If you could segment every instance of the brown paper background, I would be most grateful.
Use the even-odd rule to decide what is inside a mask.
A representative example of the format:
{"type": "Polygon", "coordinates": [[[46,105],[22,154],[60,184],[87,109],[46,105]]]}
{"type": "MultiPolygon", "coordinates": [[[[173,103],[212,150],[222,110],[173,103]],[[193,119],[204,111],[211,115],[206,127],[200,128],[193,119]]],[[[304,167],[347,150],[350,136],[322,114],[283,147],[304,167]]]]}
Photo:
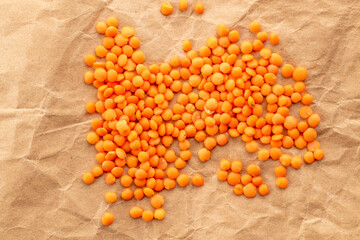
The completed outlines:
{"type": "MultiPolygon", "coordinates": [[[[284,1],[272,0],[266,1],[204,0],[205,10],[204,15],[196,15],[191,9],[194,1],[189,1],[189,9],[182,13],[176,8],[171,16],[165,17],[159,13],[160,1],[129,1],[19,0],[1,0],[0,5],[0,127],[1,131],[0,150],[0,239],[359,239],[360,229],[360,170],[359,166],[360,118],[359,54],[360,50],[360,1],[324,1],[301,0],[284,1]],[[194,156],[183,172],[190,174],[198,172],[204,175],[206,184],[202,188],[186,187],[162,192],[166,201],[164,207],[167,212],[165,220],[148,223],[129,218],[129,209],[136,204],[148,209],[148,201],[118,201],[110,207],[103,199],[107,190],[121,192],[120,182],[108,187],[101,178],[89,187],[81,182],[82,173],[92,168],[95,163],[95,149],[85,141],[92,120],[98,116],[85,114],[85,102],[96,99],[96,90],[83,82],[83,73],[87,69],[83,62],[83,57],[101,43],[102,39],[95,31],[95,24],[111,15],[118,17],[121,26],[132,25],[141,41],[141,49],[146,53],[146,64],[159,63],[176,54],[182,56],[181,44],[184,39],[191,39],[195,50],[203,45],[206,38],[215,34],[217,24],[222,23],[240,31],[242,40],[253,39],[246,26],[255,18],[261,22],[264,31],[279,33],[281,44],[272,48],[283,57],[283,61],[308,68],[307,90],[314,96],[313,110],[321,115],[322,121],[318,128],[319,140],[327,155],[323,161],[304,166],[299,170],[289,169],[288,176],[290,183],[288,189],[280,190],[275,187],[273,169],[278,163],[271,160],[260,164],[265,182],[272,188],[269,196],[250,199],[235,196],[230,186],[217,180],[216,175],[220,158],[242,159],[244,165],[258,161],[255,154],[246,153],[241,139],[234,139],[225,147],[216,147],[208,163],[200,163],[194,156]],[[103,227],[99,220],[106,209],[115,214],[115,221],[110,227],[103,227]]],[[[201,145],[191,142],[195,154],[201,145]]],[[[281,83],[293,82],[279,79],[281,83]]],[[[176,6],[177,1],[170,0],[176,6]]]]}

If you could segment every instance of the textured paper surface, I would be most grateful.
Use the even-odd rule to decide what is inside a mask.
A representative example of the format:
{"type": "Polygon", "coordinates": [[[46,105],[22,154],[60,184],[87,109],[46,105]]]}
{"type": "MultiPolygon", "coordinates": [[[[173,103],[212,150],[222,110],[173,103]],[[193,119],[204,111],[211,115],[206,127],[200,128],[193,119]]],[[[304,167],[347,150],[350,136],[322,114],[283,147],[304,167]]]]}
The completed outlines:
{"type": "MultiPolygon", "coordinates": [[[[359,54],[360,50],[360,1],[315,1],[309,0],[279,1],[204,0],[205,12],[200,17],[190,9],[181,13],[177,8],[168,18],[159,13],[160,1],[115,1],[33,0],[25,1],[1,0],[0,5],[0,127],[1,131],[0,150],[0,239],[358,239],[360,232],[360,170],[359,166],[360,116],[359,54]],[[321,115],[322,120],[318,129],[318,139],[327,156],[323,161],[304,166],[299,170],[290,169],[288,175],[290,183],[287,190],[280,190],[275,187],[273,168],[279,164],[271,160],[261,164],[264,180],[271,188],[270,196],[251,199],[235,196],[230,186],[217,180],[216,175],[220,158],[241,159],[244,165],[258,161],[255,154],[246,153],[241,139],[233,139],[226,147],[218,147],[213,151],[211,160],[201,164],[194,156],[183,172],[190,174],[197,172],[205,176],[205,185],[200,188],[189,187],[162,192],[166,201],[164,207],[167,213],[165,220],[148,223],[129,218],[129,208],[137,204],[145,208],[151,207],[148,201],[118,201],[110,206],[104,202],[104,194],[109,190],[121,192],[120,182],[108,187],[101,178],[90,186],[84,185],[80,177],[95,164],[95,149],[85,141],[92,120],[98,116],[85,114],[85,102],[96,99],[96,90],[83,82],[83,73],[87,70],[82,58],[93,50],[103,39],[95,32],[95,24],[112,15],[118,17],[121,26],[129,25],[134,27],[141,42],[141,49],[146,53],[146,64],[159,63],[176,54],[182,56],[181,44],[184,39],[190,39],[195,50],[204,44],[206,38],[215,34],[217,24],[223,23],[241,32],[241,39],[254,39],[246,28],[254,18],[260,21],[264,31],[279,33],[281,44],[273,48],[287,62],[308,68],[307,90],[314,96],[313,110],[321,115]],[[115,215],[115,221],[110,227],[103,227],[99,220],[106,209],[115,215]]],[[[191,148],[195,154],[201,145],[192,142],[191,148]]],[[[280,79],[281,83],[293,81],[280,79]]],[[[188,1],[191,9],[194,1],[188,1]]],[[[176,7],[178,2],[170,0],[176,7]]],[[[293,154],[301,153],[292,149],[293,154]]]]}

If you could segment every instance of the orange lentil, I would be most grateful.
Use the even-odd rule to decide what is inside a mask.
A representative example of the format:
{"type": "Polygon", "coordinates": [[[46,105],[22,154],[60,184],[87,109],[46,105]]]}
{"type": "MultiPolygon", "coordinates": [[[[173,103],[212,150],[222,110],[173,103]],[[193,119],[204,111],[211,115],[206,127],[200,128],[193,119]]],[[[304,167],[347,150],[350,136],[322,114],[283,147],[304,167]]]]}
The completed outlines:
{"type": "Polygon", "coordinates": [[[309,117],[312,113],[312,109],[310,107],[306,106],[302,107],[301,106],[300,112],[300,116],[305,119],[309,117]]]}
{"type": "Polygon", "coordinates": [[[105,34],[107,27],[108,27],[106,23],[104,22],[98,22],[98,24],[96,26],[97,31],[101,34],[105,34]]]}
{"type": "Polygon", "coordinates": [[[304,139],[303,136],[298,136],[300,137],[296,138],[294,144],[295,142],[295,146],[299,149],[302,149],[306,147],[307,143],[304,139]]]}
{"type": "Polygon", "coordinates": [[[226,181],[228,176],[228,172],[223,170],[219,170],[217,173],[217,176],[220,181],[226,181]]]}
{"type": "Polygon", "coordinates": [[[157,208],[159,209],[155,209],[154,214],[154,218],[158,220],[161,220],[165,218],[165,210],[161,208],[157,208]]]}
{"type": "Polygon", "coordinates": [[[279,148],[274,147],[270,149],[270,156],[273,160],[277,160],[280,159],[281,153],[281,149],[279,148]]]}
{"type": "Polygon", "coordinates": [[[122,176],[121,176],[120,180],[121,184],[125,187],[127,187],[131,186],[132,182],[133,182],[132,178],[128,175],[124,175],[122,176]]]}
{"type": "Polygon", "coordinates": [[[319,148],[320,149],[316,149],[314,152],[314,158],[317,160],[322,160],[324,157],[324,152],[323,150],[319,148]]]}
{"type": "Polygon", "coordinates": [[[103,173],[103,169],[99,166],[95,166],[92,170],[92,174],[94,177],[98,177],[102,175],[103,173]]]}
{"type": "Polygon", "coordinates": [[[133,197],[133,192],[130,188],[126,188],[122,191],[121,195],[122,199],[127,200],[131,200],[133,197]]]}
{"type": "Polygon", "coordinates": [[[154,215],[153,211],[149,210],[144,210],[142,213],[142,218],[147,222],[149,222],[153,220],[154,216],[154,215]]]}
{"type": "Polygon", "coordinates": [[[260,50],[260,56],[264,59],[269,59],[271,57],[272,51],[268,48],[264,48],[260,50]]]}
{"type": "Polygon", "coordinates": [[[230,169],[231,167],[231,162],[227,159],[222,159],[220,162],[220,169],[226,171],[230,169]]]}
{"type": "Polygon", "coordinates": [[[86,109],[88,113],[95,113],[96,111],[95,102],[91,102],[93,101],[89,102],[86,104],[86,109]]]}
{"type": "Polygon", "coordinates": [[[264,46],[263,42],[257,39],[253,41],[253,50],[256,51],[260,51],[263,47],[264,46]]]}
{"type": "Polygon", "coordinates": [[[214,140],[216,139],[212,137],[208,137],[204,140],[204,144],[205,148],[209,149],[207,150],[212,150],[217,144],[216,140],[214,140]]]}
{"type": "Polygon", "coordinates": [[[304,156],[304,161],[309,164],[314,162],[315,161],[314,154],[313,152],[309,151],[305,153],[304,156]]]}
{"type": "Polygon", "coordinates": [[[317,133],[315,129],[313,128],[308,128],[304,131],[303,136],[304,140],[308,142],[311,142],[315,140],[317,136],[317,133]]]}
{"type": "Polygon", "coordinates": [[[268,34],[265,32],[258,32],[257,34],[257,38],[263,42],[265,42],[268,38],[268,34]]]}
{"type": "Polygon", "coordinates": [[[275,175],[278,177],[284,177],[286,176],[286,172],[287,172],[285,167],[281,166],[279,166],[275,168],[275,175]]]}
{"type": "Polygon", "coordinates": [[[136,49],[140,47],[140,40],[136,37],[132,36],[129,41],[129,45],[134,49],[136,49]]]}
{"type": "Polygon", "coordinates": [[[276,185],[280,188],[285,189],[283,188],[287,188],[288,184],[288,179],[285,177],[278,177],[276,180],[276,185]]]}
{"type": "Polygon", "coordinates": [[[252,52],[253,48],[252,44],[250,42],[246,41],[245,41],[241,43],[241,52],[244,54],[248,54],[252,52]]]}
{"type": "Polygon", "coordinates": [[[253,178],[252,179],[252,183],[257,187],[258,187],[262,184],[263,180],[261,176],[257,176],[253,178]]]}
{"type": "Polygon", "coordinates": [[[248,152],[252,153],[257,151],[258,147],[257,141],[256,143],[253,139],[252,141],[248,142],[246,142],[245,147],[248,152]]]}
{"type": "Polygon", "coordinates": [[[292,138],[288,136],[284,136],[282,140],[282,146],[287,149],[290,149],[294,144],[294,142],[292,138]]]}
{"type": "Polygon", "coordinates": [[[318,126],[318,125],[320,122],[320,116],[317,114],[312,114],[308,117],[307,122],[310,127],[314,127],[318,126]]]}
{"type": "Polygon", "coordinates": [[[133,207],[130,211],[130,216],[135,219],[138,218],[142,217],[143,211],[143,209],[137,206],[133,207]]]}
{"type": "Polygon", "coordinates": [[[240,173],[242,168],[242,164],[241,161],[236,160],[232,162],[231,165],[231,171],[236,173],[240,173]]]}
{"type": "Polygon", "coordinates": [[[164,185],[165,189],[169,190],[174,188],[176,185],[176,181],[172,179],[167,178],[167,179],[164,180],[164,185]]]}
{"type": "Polygon", "coordinates": [[[184,187],[185,187],[189,184],[190,180],[188,176],[184,174],[181,174],[177,177],[176,182],[177,182],[179,186],[184,187]]]}
{"type": "Polygon", "coordinates": [[[250,184],[245,185],[243,189],[243,193],[247,198],[251,198],[256,196],[257,192],[256,187],[253,183],[248,183],[250,184]]]}
{"type": "Polygon", "coordinates": [[[265,184],[261,184],[258,188],[259,194],[263,196],[267,195],[269,193],[269,189],[267,185],[265,184]]]}
{"type": "Polygon", "coordinates": [[[155,179],[152,187],[152,188],[148,187],[147,187],[143,189],[144,195],[147,197],[151,197],[155,195],[153,194],[155,194],[153,189],[151,189],[155,186],[155,179]]]}
{"type": "Polygon", "coordinates": [[[84,60],[86,64],[86,65],[91,66],[96,62],[96,58],[93,54],[89,54],[85,56],[85,60],[84,60]]]}
{"type": "Polygon", "coordinates": [[[305,94],[302,96],[302,100],[301,100],[304,105],[310,105],[313,101],[313,97],[309,94],[305,94]]]}
{"type": "Polygon", "coordinates": [[[151,202],[152,207],[157,208],[161,208],[164,203],[164,199],[163,196],[162,196],[159,194],[155,194],[155,195],[151,197],[150,204],[151,202]]]}
{"type": "Polygon", "coordinates": [[[294,68],[291,64],[284,64],[284,65],[281,70],[282,75],[286,78],[289,78],[293,76],[294,68]]]}
{"type": "Polygon", "coordinates": [[[201,2],[197,2],[194,7],[194,11],[198,14],[202,14],[204,11],[204,7],[202,3],[201,2]]]}
{"type": "Polygon", "coordinates": [[[241,179],[241,175],[239,173],[231,172],[230,172],[227,177],[227,181],[229,185],[234,186],[240,183],[241,179]]]}
{"type": "Polygon", "coordinates": [[[117,194],[114,192],[107,192],[105,195],[105,200],[109,203],[114,203],[117,199],[117,194]]]}
{"type": "Polygon", "coordinates": [[[161,5],[160,10],[162,14],[166,16],[170,15],[173,11],[173,5],[172,7],[171,3],[167,2],[163,2],[161,5]]]}
{"type": "Polygon", "coordinates": [[[259,22],[258,21],[254,21],[250,23],[249,28],[251,32],[256,33],[260,32],[261,28],[261,26],[259,22]]]}
{"type": "Polygon", "coordinates": [[[208,161],[210,158],[210,153],[211,155],[210,151],[205,148],[203,148],[199,150],[198,154],[200,161],[208,161]]]}
{"type": "Polygon", "coordinates": [[[256,164],[252,164],[248,166],[247,171],[248,174],[254,177],[259,175],[260,174],[260,170],[259,166],[255,165],[256,164]]]}
{"type": "Polygon", "coordinates": [[[299,157],[293,157],[291,160],[291,166],[296,169],[300,168],[302,165],[302,159],[299,157]]]}
{"type": "Polygon", "coordinates": [[[293,116],[287,116],[285,119],[284,123],[284,127],[289,130],[293,129],[297,127],[298,123],[297,119],[293,116]]]}
{"type": "Polygon", "coordinates": [[[243,186],[240,184],[238,184],[234,186],[234,190],[233,190],[236,195],[242,195],[243,193],[243,186]]]}
{"type": "Polygon", "coordinates": [[[141,188],[137,188],[134,192],[134,197],[136,200],[140,200],[144,198],[144,193],[142,189],[141,188]]]}
{"type": "Polygon", "coordinates": [[[106,226],[109,225],[111,225],[113,223],[114,219],[114,218],[113,214],[106,212],[108,213],[104,213],[102,216],[102,224],[106,226]]]}
{"type": "Polygon", "coordinates": [[[101,58],[105,57],[107,55],[108,51],[104,46],[98,45],[100,46],[97,46],[95,50],[96,56],[97,56],[101,58]]]}
{"type": "Polygon", "coordinates": [[[238,41],[240,37],[240,36],[239,32],[235,30],[233,30],[229,32],[229,38],[230,42],[234,43],[238,41]]]}
{"type": "Polygon", "coordinates": [[[188,5],[187,0],[180,0],[179,3],[179,8],[181,11],[185,11],[187,9],[188,5]]]}
{"type": "Polygon", "coordinates": [[[83,182],[85,182],[87,184],[92,184],[94,181],[94,177],[92,173],[88,172],[87,172],[83,174],[83,182]]]}
{"type": "Polygon", "coordinates": [[[227,36],[229,32],[229,30],[227,26],[223,24],[219,24],[217,27],[217,32],[219,36],[224,37],[222,36],[227,36]]]}
{"type": "Polygon", "coordinates": [[[308,129],[308,125],[307,122],[303,121],[299,122],[297,127],[299,131],[303,133],[304,132],[308,129]]]}
{"type": "Polygon", "coordinates": [[[286,154],[282,154],[280,157],[280,159],[279,159],[281,164],[286,167],[289,166],[290,166],[291,162],[291,158],[292,159],[290,155],[286,154]]]}
{"type": "Polygon", "coordinates": [[[112,16],[110,17],[106,20],[106,24],[109,28],[109,26],[118,27],[118,19],[117,21],[116,17],[112,16]]]}
{"type": "Polygon", "coordinates": [[[177,168],[173,167],[169,168],[168,167],[166,174],[167,172],[167,176],[171,179],[175,179],[179,176],[179,172],[177,168]]]}
{"type": "Polygon", "coordinates": [[[94,80],[94,76],[93,72],[89,71],[87,71],[84,75],[84,81],[88,84],[93,84],[94,80]]]}
{"type": "Polygon", "coordinates": [[[313,153],[316,149],[320,149],[320,143],[318,141],[314,140],[314,141],[307,144],[307,147],[308,151],[312,151],[313,153]]]}
{"type": "Polygon", "coordinates": [[[118,32],[118,29],[117,28],[113,26],[110,26],[106,29],[105,34],[107,37],[111,37],[112,38],[116,36],[118,32]]]}
{"type": "Polygon", "coordinates": [[[293,72],[293,79],[296,81],[304,81],[307,77],[307,70],[303,67],[296,67],[293,72]]]}
{"type": "Polygon", "coordinates": [[[247,184],[252,182],[252,176],[251,176],[248,174],[243,174],[241,177],[241,184],[246,185],[247,185],[247,184]]]}
{"type": "Polygon", "coordinates": [[[192,183],[193,185],[198,187],[203,185],[204,184],[204,180],[202,176],[199,174],[195,174],[192,178],[192,183]]]}
{"type": "Polygon", "coordinates": [[[188,40],[184,40],[183,43],[183,50],[187,52],[191,50],[192,48],[191,42],[188,40]]]}
{"type": "Polygon", "coordinates": [[[94,132],[90,132],[87,136],[87,141],[91,144],[96,144],[98,141],[99,143],[100,137],[94,132]]]}
{"type": "Polygon", "coordinates": [[[280,40],[279,36],[275,33],[271,33],[269,36],[269,42],[273,45],[278,45],[280,41],[280,40]]]}

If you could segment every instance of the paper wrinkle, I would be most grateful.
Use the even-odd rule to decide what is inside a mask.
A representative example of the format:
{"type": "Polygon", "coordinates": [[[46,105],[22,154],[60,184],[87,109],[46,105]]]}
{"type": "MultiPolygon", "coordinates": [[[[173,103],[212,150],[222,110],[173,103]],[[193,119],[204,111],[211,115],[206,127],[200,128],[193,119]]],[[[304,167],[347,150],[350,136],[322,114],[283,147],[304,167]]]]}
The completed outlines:
{"type": "MultiPolygon", "coordinates": [[[[360,114],[359,67],[360,1],[328,1],[314,2],[309,0],[285,2],[256,0],[247,2],[204,0],[205,10],[203,15],[194,14],[190,1],[188,11],[180,12],[177,8],[178,2],[170,0],[175,9],[172,15],[165,17],[159,13],[159,2],[145,0],[140,2],[115,0],[107,1],[54,1],[34,0],[25,2],[4,0],[0,5],[4,10],[0,20],[0,36],[2,57],[0,67],[0,87],[1,91],[0,128],[3,137],[0,142],[0,233],[3,239],[222,239],[357,239],[360,233],[360,167],[359,163],[360,153],[360,114]],[[240,39],[254,39],[247,29],[250,22],[255,19],[260,21],[264,31],[279,33],[281,44],[270,49],[282,56],[284,62],[308,68],[307,91],[314,96],[313,111],[322,116],[317,138],[326,152],[326,159],[309,165],[305,164],[300,170],[288,169],[289,187],[283,191],[276,188],[273,169],[278,163],[271,160],[260,164],[255,155],[246,153],[240,139],[232,139],[226,147],[217,147],[212,152],[211,161],[200,163],[195,156],[202,145],[191,142],[193,157],[182,172],[189,174],[200,173],[205,176],[205,185],[199,189],[192,186],[164,191],[166,218],[162,221],[146,222],[129,218],[129,209],[136,205],[150,210],[149,199],[126,201],[118,200],[113,206],[104,202],[104,194],[108,191],[116,191],[119,197],[122,188],[118,182],[112,186],[106,185],[101,177],[92,186],[85,186],[81,180],[82,173],[90,170],[96,164],[95,151],[86,141],[86,134],[91,128],[91,120],[101,116],[87,115],[84,107],[87,101],[96,101],[96,90],[82,82],[83,74],[90,69],[83,65],[83,55],[94,53],[94,49],[103,39],[96,33],[95,24],[113,15],[119,18],[119,26],[133,26],[146,56],[145,66],[162,62],[175,55],[183,58],[182,41],[189,38],[195,50],[204,45],[207,38],[216,34],[216,25],[221,23],[240,31],[240,39]],[[252,199],[234,196],[232,187],[216,179],[219,161],[224,157],[242,160],[244,168],[250,163],[259,163],[270,190],[269,196],[252,199]],[[115,214],[115,222],[109,227],[101,226],[100,219],[105,210],[115,214]]],[[[279,76],[279,83],[293,84],[292,80],[284,80],[279,76]]],[[[291,149],[286,153],[297,154],[304,152],[291,149]]]]}
{"type": "Polygon", "coordinates": [[[88,121],[79,122],[81,123],[76,123],[68,125],[63,126],[53,129],[48,130],[44,132],[38,134],[37,136],[40,136],[50,134],[54,132],[63,130],[79,126],[84,125],[90,125],[88,124],[92,122],[92,120],[86,120],[88,121]]]}

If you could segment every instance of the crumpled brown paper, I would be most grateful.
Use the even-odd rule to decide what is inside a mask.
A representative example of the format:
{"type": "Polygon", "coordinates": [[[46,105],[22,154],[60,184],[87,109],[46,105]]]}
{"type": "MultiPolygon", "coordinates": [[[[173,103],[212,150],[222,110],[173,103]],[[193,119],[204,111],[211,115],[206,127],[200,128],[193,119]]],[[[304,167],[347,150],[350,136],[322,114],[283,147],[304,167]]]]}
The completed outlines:
{"type": "MultiPolygon", "coordinates": [[[[360,48],[360,1],[319,1],[305,0],[283,1],[272,0],[268,1],[204,0],[205,10],[204,15],[197,15],[191,9],[195,1],[189,1],[189,9],[183,13],[178,10],[176,1],[171,0],[175,8],[172,15],[165,17],[159,13],[160,1],[115,1],[33,0],[25,1],[1,0],[0,5],[0,92],[0,131],[0,239],[358,239],[360,234],[360,170],[359,166],[360,120],[359,56],[360,48]],[[129,25],[134,27],[141,42],[141,49],[146,53],[146,64],[159,63],[175,55],[184,56],[181,47],[183,39],[190,39],[195,50],[204,44],[206,38],[215,34],[217,24],[222,23],[240,31],[242,40],[254,38],[247,28],[254,18],[261,22],[263,30],[280,34],[281,44],[272,48],[282,56],[283,61],[308,68],[307,90],[314,96],[313,110],[321,115],[322,120],[318,129],[318,139],[326,153],[325,159],[310,165],[305,165],[299,170],[290,169],[288,175],[290,183],[288,189],[280,190],[275,187],[273,170],[279,163],[271,160],[259,163],[255,154],[246,153],[241,139],[232,139],[228,145],[214,149],[210,162],[201,163],[194,156],[183,172],[190,174],[197,172],[205,175],[205,185],[199,189],[192,186],[162,192],[165,197],[166,218],[162,221],[146,222],[129,218],[129,209],[135,205],[150,208],[149,201],[118,201],[110,206],[104,202],[104,194],[109,190],[121,192],[120,182],[108,187],[101,178],[89,187],[81,181],[81,175],[95,164],[95,149],[86,142],[86,135],[95,116],[85,113],[85,102],[96,99],[96,90],[83,82],[83,73],[87,70],[82,58],[93,51],[102,38],[96,33],[95,24],[111,15],[118,17],[121,26],[129,25]],[[222,157],[241,159],[244,165],[254,162],[261,164],[262,174],[271,191],[268,196],[251,199],[235,196],[230,186],[217,180],[218,163],[222,157]],[[101,214],[107,210],[115,214],[115,222],[106,228],[100,224],[101,214]]],[[[201,145],[192,142],[192,149],[195,154],[201,145]]],[[[289,152],[296,155],[301,152],[293,149],[289,152]]],[[[279,80],[284,83],[293,80],[279,80]]]]}

